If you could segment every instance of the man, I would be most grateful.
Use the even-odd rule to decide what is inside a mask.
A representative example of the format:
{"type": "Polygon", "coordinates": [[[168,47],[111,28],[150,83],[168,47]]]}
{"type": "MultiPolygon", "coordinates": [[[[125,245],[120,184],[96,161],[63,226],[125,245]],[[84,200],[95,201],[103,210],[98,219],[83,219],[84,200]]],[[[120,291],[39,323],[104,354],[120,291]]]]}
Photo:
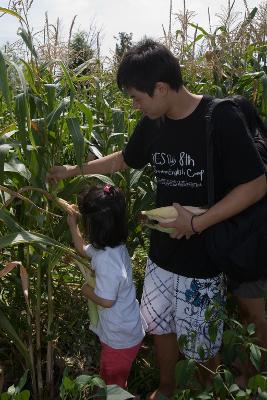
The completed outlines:
{"type": "Polygon", "coordinates": [[[47,178],[53,180],[62,179],[82,174],[107,174],[130,167],[140,169],[149,163],[153,166],[157,182],[156,203],[157,207],[175,204],[179,215],[174,225],[176,229],[172,235],[156,231],[151,232],[150,247],[141,305],[146,331],[153,335],[160,371],[160,387],[147,398],[151,400],[157,400],[161,394],[168,398],[172,396],[175,388],[175,366],[181,351],[187,357],[205,363],[211,368],[215,368],[218,363],[216,356],[221,345],[223,326],[219,322],[215,341],[211,340],[208,333],[210,322],[215,321],[224,305],[225,293],[224,278],[216,270],[203,250],[202,231],[240,212],[256,202],[265,195],[267,188],[263,167],[258,155],[239,118],[229,104],[221,107],[216,113],[214,161],[216,204],[203,214],[195,217],[181,206],[185,205],[202,206],[207,205],[207,166],[205,117],[211,101],[210,97],[190,93],[184,86],[178,61],[166,47],[147,38],[135,46],[123,58],[118,68],[117,82],[120,89],[126,91],[133,101],[133,106],[144,114],[124,150],[84,164],[81,169],[77,166],[64,166],[52,167],[47,178]],[[209,322],[205,318],[205,310],[215,304],[209,322]],[[177,340],[186,337],[183,348],[178,349],[177,340]],[[220,158],[216,151],[220,147],[220,158]]]}

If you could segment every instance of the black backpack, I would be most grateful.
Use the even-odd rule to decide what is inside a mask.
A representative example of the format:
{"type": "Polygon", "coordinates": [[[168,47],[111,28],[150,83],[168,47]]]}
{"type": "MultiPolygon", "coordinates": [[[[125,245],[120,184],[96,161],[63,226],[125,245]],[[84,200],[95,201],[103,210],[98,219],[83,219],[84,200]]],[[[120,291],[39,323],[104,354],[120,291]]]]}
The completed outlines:
{"type": "MultiPolygon", "coordinates": [[[[267,196],[239,214],[209,228],[203,232],[206,249],[208,255],[219,272],[223,272],[232,279],[239,282],[248,281],[254,281],[260,279],[267,279],[267,196]]],[[[212,135],[214,127],[214,111],[220,104],[228,102],[234,106],[248,132],[252,137],[255,145],[259,151],[263,162],[267,163],[267,141],[264,136],[258,134],[254,136],[249,130],[245,117],[236,103],[230,99],[214,99],[212,102],[206,117],[207,121],[206,129],[207,139],[207,167],[208,189],[208,203],[210,208],[214,203],[214,185],[213,162],[213,140],[212,135]]]]}
{"type": "MultiPolygon", "coordinates": [[[[208,181],[208,203],[209,207],[214,204],[214,188],[213,165],[213,146],[212,133],[214,129],[214,117],[216,109],[221,105],[227,103],[231,105],[235,108],[236,112],[241,120],[247,132],[252,139],[254,143],[255,147],[259,154],[263,162],[263,164],[267,164],[267,137],[263,135],[260,131],[253,133],[250,129],[246,119],[239,105],[239,101],[235,100],[231,98],[216,98],[212,100],[212,101],[207,113],[206,118],[206,125],[207,147],[207,159],[208,181]]],[[[243,97],[239,96],[240,100],[243,97]]],[[[253,107],[251,104],[251,110],[253,107]]]]}

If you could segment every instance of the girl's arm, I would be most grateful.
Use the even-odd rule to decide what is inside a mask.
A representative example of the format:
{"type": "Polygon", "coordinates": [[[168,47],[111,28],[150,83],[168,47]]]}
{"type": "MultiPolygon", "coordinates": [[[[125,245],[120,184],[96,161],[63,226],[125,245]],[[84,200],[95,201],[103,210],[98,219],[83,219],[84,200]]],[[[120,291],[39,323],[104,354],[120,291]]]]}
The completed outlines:
{"type": "Polygon", "coordinates": [[[68,224],[71,234],[74,246],[77,252],[83,257],[88,258],[88,256],[84,250],[85,243],[83,239],[79,228],[77,222],[77,217],[78,217],[77,213],[73,212],[73,214],[68,214],[67,219],[68,224]]]}
{"type": "Polygon", "coordinates": [[[110,308],[116,302],[113,300],[109,300],[102,298],[98,296],[94,293],[94,288],[87,284],[84,284],[82,288],[82,292],[83,296],[91,300],[98,305],[99,305],[105,308],[110,308]]]}

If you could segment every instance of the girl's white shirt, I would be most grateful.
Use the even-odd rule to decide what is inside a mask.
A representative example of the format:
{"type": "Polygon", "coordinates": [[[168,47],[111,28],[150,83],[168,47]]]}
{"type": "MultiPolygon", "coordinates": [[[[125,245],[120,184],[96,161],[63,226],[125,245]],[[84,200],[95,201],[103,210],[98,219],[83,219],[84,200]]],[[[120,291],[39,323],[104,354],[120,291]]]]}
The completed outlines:
{"type": "Polygon", "coordinates": [[[142,341],[145,334],[141,321],[139,304],[136,298],[136,293],[132,275],[131,260],[127,249],[125,245],[120,245],[114,248],[107,247],[103,250],[96,249],[92,245],[88,245],[83,248],[91,261],[92,268],[95,272],[96,280],[95,294],[100,297],[105,299],[114,301],[113,307],[109,308],[98,307],[99,319],[98,323],[96,327],[90,325],[90,329],[98,335],[101,341],[113,348],[117,349],[133,347],[142,341]]]}

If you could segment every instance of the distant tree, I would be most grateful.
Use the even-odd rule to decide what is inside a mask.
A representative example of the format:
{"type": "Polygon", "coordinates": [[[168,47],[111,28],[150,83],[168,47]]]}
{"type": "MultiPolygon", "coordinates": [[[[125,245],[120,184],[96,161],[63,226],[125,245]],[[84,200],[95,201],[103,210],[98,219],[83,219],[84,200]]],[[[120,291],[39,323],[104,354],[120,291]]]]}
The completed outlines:
{"type": "Polygon", "coordinates": [[[90,44],[88,40],[88,35],[86,32],[82,31],[83,32],[78,32],[73,35],[73,37],[70,42],[69,47],[69,68],[74,69],[86,61],[90,60],[94,55],[94,51],[90,44]]]}
{"type": "Polygon", "coordinates": [[[121,59],[125,52],[127,52],[133,45],[132,41],[133,33],[119,32],[117,37],[116,35],[115,39],[119,42],[117,44],[116,42],[115,55],[116,59],[119,60],[121,59]]]}

